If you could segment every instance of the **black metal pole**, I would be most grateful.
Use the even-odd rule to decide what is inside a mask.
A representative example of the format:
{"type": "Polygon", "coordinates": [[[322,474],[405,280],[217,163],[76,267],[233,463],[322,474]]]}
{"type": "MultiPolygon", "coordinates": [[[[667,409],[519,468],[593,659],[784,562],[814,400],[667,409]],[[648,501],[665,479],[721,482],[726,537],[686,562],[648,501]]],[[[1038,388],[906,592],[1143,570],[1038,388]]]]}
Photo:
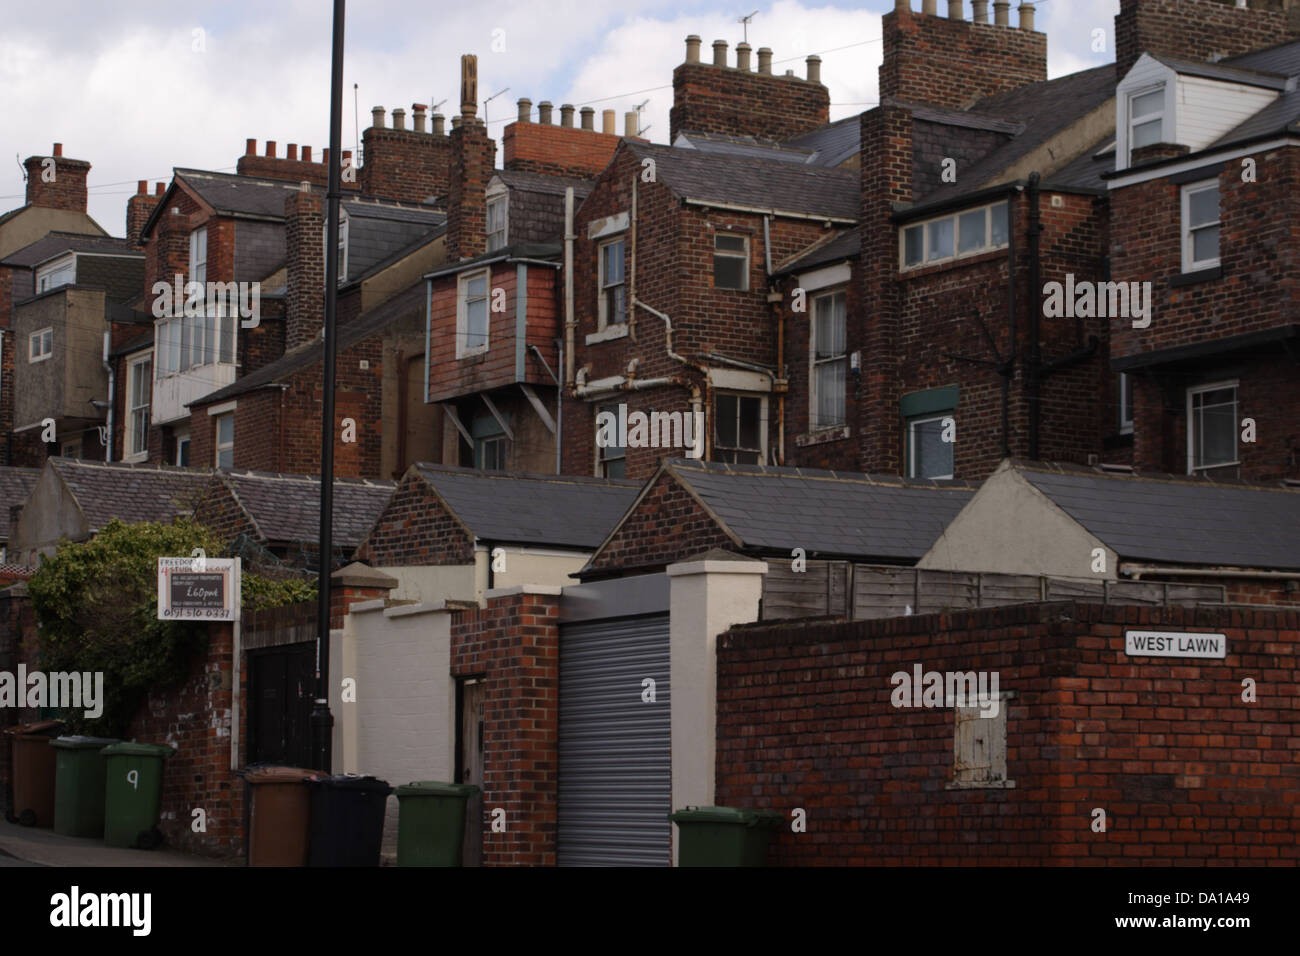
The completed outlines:
{"type": "Polygon", "coordinates": [[[332,526],[335,412],[336,344],[335,331],[337,288],[339,213],[341,182],[341,125],[345,0],[334,0],[329,141],[330,159],[328,174],[326,260],[326,287],[324,291],[323,392],[321,431],[321,474],[318,564],[319,568],[318,591],[317,659],[314,703],[311,719],[313,768],[328,773],[332,772],[332,736],[333,718],[329,708],[330,667],[330,577],[332,569],[332,526]]]}

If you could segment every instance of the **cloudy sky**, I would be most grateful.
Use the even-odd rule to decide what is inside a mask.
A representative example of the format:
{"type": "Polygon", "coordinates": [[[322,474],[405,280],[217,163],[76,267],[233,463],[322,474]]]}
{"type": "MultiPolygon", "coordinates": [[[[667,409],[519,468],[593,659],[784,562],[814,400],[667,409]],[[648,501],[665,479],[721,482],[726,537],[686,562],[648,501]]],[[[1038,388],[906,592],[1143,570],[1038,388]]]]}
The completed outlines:
{"type": "MultiPolygon", "coordinates": [[[[53,141],[64,143],[64,155],[90,161],[90,212],[110,234],[123,235],[125,202],[138,180],[167,181],[174,166],[232,171],[248,137],[264,140],[312,145],[316,155],[328,144],[330,0],[224,0],[75,0],[52,7],[30,2],[10,7],[0,37],[0,94],[5,120],[0,135],[0,212],[23,203],[22,158],[49,154],[53,141]]],[[[441,111],[451,115],[459,97],[459,54],[479,55],[479,100],[508,89],[486,106],[490,133],[497,139],[520,97],[614,109],[621,114],[644,102],[643,123],[653,141],[667,141],[672,68],[683,60],[685,35],[700,34],[707,60],[714,38],[736,44],[743,38],[739,17],[757,10],[749,29],[750,45],[774,49],[774,71],[804,73],[804,56],[819,53],[833,120],[871,108],[877,98],[881,16],[893,1],[819,3],[809,0],[613,0],[495,0],[489,3],[352,0],[346,24],[344,148],[355,144],[354,83],[360,129],[368,125],[370,107],[446,102],[441,111]]],[[[1041,0],[1036,27],[1048,35],[1050,77],[1113,61],[1113,20],[1119,0],[1041,0]],[[1093,52],[1092,33],[1106,30],[1106,52],[1093,52]]]]}

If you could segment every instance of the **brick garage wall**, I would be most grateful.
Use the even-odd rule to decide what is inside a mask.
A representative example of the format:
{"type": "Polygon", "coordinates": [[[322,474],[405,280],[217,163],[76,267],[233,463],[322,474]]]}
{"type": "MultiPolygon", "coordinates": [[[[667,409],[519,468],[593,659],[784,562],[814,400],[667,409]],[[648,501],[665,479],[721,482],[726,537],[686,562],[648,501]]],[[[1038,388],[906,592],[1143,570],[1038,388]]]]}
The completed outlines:
{"type": "Polygon", "coordinates": [[[807,810],[807,833],[778,828],[770,861],[781,864],[1068,865],[1295,865],[1300,858],[1300,819],[1295,810],[1297,709],[1292,687],[1299,676],[1300,612],[1218,608],[1144,608],[1060,603],[870,621],[734,629],[719,638],[717,804],[807,810]],[[1007,773],[1012,789],[946,789],[953,766],[954,714],[947,708],[894,709],[890,674],[920,663],[925,671],[997,671],[1002,691],[1016,691],[1007,711],[1007,773]],[[1124,656],[1125,627],[1226,633],[1229,654],[1225,661],[1124,656]],[[1245,677],[1257,680],[1258,703],[1240,700],[1245,677]],[[1107,832],[1090,831],[1095,807],[1107,811],[1107,832]]]}
{"type": "Polygon", "coordinates": [[[483,761],[484,784],[483,863],[488,866],[554,866],[556,855],[558,760],[559,595],[516,594],[491,600],[486,608],[462,610],[453,615],[451,642],[451,673],[456,678],[481,676],[485,679],[483,761]],[[505,833],[492,833],[492,810],[505,809],[505,833]]]}
{"type": "Polygon", "coordinates": [[[367,539],[357,548],[354,560],[379,567],[449,565],[471,564],[474,560],[474,538],[459,521],[451,515],[440,498],[418,472],[410,471],[402,478],[367,539]]]}
{"type": "Polygon", "coordinates": [[[1248,9],[1238,9],[1234,0],[1122,0],[1114,24],[1117,77],[1124,77],[1143,51],[1193,61],[1205,61],[1216,55],[1227,56],[1280,43],[1300,33],[1300,11],[1293,7],[1288,14],[1279,0],[1248,0],[1248,9]]]}
{"type": "Polygon", "coordinates": [[[717,67],[710,62],[681,63],[673,71],[674,104],[670,111],[670,142],[681,132],[696,132],[786,140],[815,129],[829,121],[829,91],[820,83],[796,77],[743,71],[734,67],[717,67]]]}
{"type": "Polygon", "coordinates": [[[232,698],[232,626],[227,623],[208,625],[207,649],[195,655],[186,677],[176,686],[154,690],[128,727],[128,739],[176,746],[177,752],[165,762],[160,829],[171,846],[206,855],[233,856],[243,851],[244,785],[230,769],[232,698]],[[192,832],[192,811],[198,807],[206,811],[207,833],[192,832]]]}

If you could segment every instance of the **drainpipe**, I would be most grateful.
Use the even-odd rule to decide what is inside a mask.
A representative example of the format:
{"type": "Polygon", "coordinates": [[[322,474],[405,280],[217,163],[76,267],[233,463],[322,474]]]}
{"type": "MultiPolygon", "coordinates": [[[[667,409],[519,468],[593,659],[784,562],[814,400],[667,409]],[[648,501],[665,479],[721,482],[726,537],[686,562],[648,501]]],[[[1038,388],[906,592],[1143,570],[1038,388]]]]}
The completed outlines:
{"type": "Polygon", "coordinates": [[[1002,375],[1001,392],[1001,419],[1002,441],[1001,458],[1010,457],[1009,432],[1009,390],[1014,371],[1018,348],[1016,317],[1016,273],[1015,232],[1018,194],[1013,193],[1008,198],[1007,222],[1008,226],[1008,299],[1009,353],[1000,370],[1002,375]]]}
{"type": "Polygon", "coordinates": [[[777,398],[778,412],[778,465],[785,465],[785,407],[786,387],[784,353],[784,312],[781,306],[781,296],[773,289],[770,232],[771,214],[765,214],[763,219],[766,275],[768,298],[777,320],[777,356],[776,369],[780,379],[773,375],[772,388],[777,398]]]}
{"type": "MultiPolygon", "coordinates": [[[[108,398],[107,421],[106,462],[112,462],[113,456],[114,409],[115,393],[115,370],[110,358],[111,329],[106,329],[104,333],[103,358],[103,365],[108,374],[108,398]]],[[[2,339],[0,339],[0,347],[2,347],[2,339]]]]}
{"type": "MultiPolygon", "coordinates": [[[[556,444],[556,475],[562,474],[563,403],[565,396],[564,388],[557,383],[556,444]]],[[[559,354],[559,366],[563,369],[566,359],[565,344],[564,339],[560,338],[557,343],[559,354]]]]}
{"type": "Polygon", "coordinates": [[[573,275],[574,213],[574,189],[570,186],[565,189],[564,277],[565,339],[563,351],[567,361],[564,372],[566,385],[572,387],[574,383],[574,344],[576,321],[574,310],[573,275]]]}
{"type": "MultiPolygon", "coordinates": [[[[636,259],[637,241],[638,175],[634,173],[632,181],[632,189],[630,209],[630,223],[629,227],[630,255],[628,283],[628,296],[629,302],[636,302],[636,259]]],[[[629,308],[627,317],[629,338],[636,344],[635,319],[635,308],[629,308]]]]}
{"type": "Polygon", "coordinates": [[[1039,460],[1040,392],[1041,355],[1040,350],[1040,326],[1041,320],[1039,239],[1041,228],[1039,184],[1040,178],[1038,172],[1034,171],[1029,175],[1027,191],[1028,204],[1029,282],[1031,303],[1029,355],[1026,385],[1028,396],[1029,428],[1028,451],[1030,460],[1039,460]]]}

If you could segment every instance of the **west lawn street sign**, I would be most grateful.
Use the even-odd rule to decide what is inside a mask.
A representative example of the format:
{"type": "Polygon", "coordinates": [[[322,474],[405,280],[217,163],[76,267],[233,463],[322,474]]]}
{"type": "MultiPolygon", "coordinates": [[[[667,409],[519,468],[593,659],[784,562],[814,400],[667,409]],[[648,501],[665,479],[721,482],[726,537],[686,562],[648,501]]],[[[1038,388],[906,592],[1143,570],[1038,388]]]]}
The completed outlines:
{"type": "Polygon", "coordinates": [[[1226,657],[1226,635],[1218,633],[1173,632],[1138,630],[1126,630],[1125,635],[1125,653],[1130,656],[1142,656],[1221,659],[1226,657]]]}

